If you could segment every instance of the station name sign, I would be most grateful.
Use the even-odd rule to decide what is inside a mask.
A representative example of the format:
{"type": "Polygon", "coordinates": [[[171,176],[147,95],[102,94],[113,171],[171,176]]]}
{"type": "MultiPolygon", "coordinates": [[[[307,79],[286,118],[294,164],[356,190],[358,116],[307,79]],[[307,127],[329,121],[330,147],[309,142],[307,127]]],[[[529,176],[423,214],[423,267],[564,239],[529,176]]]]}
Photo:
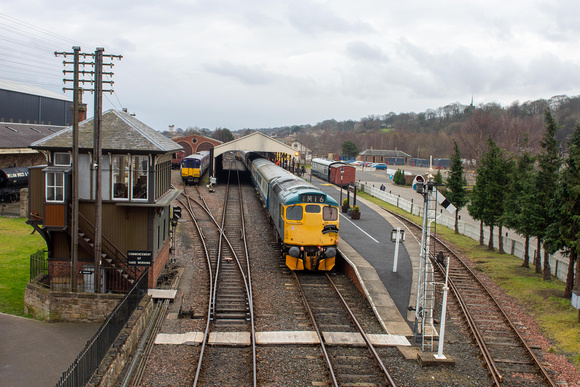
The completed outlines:
{"type": "Polygon", "coordinates": [[[127,264],[130,266],[152,266],[152,251],[131,250],[127,250],[127,264]]]}
{"type": "Polygon", "coordinates": [[[300,197],[302,202],[305,203],[324,203],[325,201],[325,195],[315,194],[301,194],[300,197]]]}

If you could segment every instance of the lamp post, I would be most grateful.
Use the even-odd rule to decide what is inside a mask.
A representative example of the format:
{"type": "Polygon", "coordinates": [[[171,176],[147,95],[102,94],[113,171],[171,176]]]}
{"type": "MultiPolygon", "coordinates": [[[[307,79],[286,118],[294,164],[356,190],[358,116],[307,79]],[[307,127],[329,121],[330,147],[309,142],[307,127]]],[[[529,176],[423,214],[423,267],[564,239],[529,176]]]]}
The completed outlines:
{"type": "Polygon", "coordinates": [[[341,207],[343,205],[342,200],[343,182],[344,167],[341,167],[341,171],[340,169],[341,174],[340,179],[341,177],[341,181],[340,188],[341,186],[340,195],[340,203],[341,207]]]}
{"type": "Polygon", "coordinates": [[[394,260],[392,272],[395,273],[397,272],[398,261],[399,243],[405,240],[405,235],[404,230],[402,230],[398,227],[397,229],[393,229],[391,233],[391,241],[396,243],[395,244],[394,260]]]}
{"type": "Polygon", "coordinates": [[[438,353],[433,356],[437,359],[446,359],[446,357],[443,353],[444,339],[445,332],[446,314],[447,297],[449,288],[448,285],[449,263],[449,256],[447,262],[445,282],[443,289],[444,293],[443,292],[443,297],[441,315],[440,335],[439,340],[438,349],[438,353]]]}

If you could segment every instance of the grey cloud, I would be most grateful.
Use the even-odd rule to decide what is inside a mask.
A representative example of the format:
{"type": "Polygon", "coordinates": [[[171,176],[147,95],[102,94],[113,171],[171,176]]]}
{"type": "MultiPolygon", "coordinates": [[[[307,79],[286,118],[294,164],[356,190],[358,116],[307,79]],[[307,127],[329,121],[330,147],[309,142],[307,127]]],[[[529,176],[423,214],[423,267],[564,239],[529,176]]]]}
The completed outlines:
{"type": "Polygon", "coordinates": [[[302,2],[293,1],[288,3],[287,16],[291,25],[302,32],[313,34],[319,33],[330,32],[350,33],[355,32],[373,32],[373,28],[367,23],[361,22],[354,18],[345,18],[340,16],[329,7],[318,3],[302,2]]]}
{"type": "Polygon", "coordinates": [[[349,57],[355,60],[371,61],[376,62],[380,62],[387,61],[388,59],[387,55],[382,52],[381,48],[376,46],[372,46],[365,42],[360,40],[358,41],[352,41],[347,43],[346,48],[346,52],[349,57]]]}
{"type": "Polygon", "coordinates": [[[274,74],[257,65],[244,65],[236,64],[226,61],[221,61],[215,64],[207,64],[203,66],[205,70],[211,73],[236,79],[242,83],[250,85],[264,85],[272,83],[274,78],[274,74]]]}

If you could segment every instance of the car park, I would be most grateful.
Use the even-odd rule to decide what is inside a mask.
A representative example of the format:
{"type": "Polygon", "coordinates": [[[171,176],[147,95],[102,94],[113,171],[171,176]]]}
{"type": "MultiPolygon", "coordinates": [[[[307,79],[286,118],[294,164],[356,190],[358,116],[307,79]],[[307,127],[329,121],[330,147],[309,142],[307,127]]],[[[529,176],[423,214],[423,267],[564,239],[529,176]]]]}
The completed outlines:
{"type": "Polygon", "coordinates": [[[375,165],[374,166],[376,170],[386,170],[387,168],[387,164],[383,163],[375,163],[375,165]]]}

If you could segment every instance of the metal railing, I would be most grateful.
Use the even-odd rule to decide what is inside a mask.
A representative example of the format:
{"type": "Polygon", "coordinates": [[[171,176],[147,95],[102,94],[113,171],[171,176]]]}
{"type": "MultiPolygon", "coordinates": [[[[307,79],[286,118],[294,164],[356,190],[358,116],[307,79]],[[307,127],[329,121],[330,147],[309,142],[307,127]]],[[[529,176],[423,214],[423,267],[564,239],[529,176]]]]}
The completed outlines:
{"type": "MultiPolygon", "coordinates": [[[[404,210],[414,215],[422,217],[422,203],[406,200],[397,195],[375,188],[373,185],[356,182],[356,188],[386,202],[404,210]]],[[[552,274],[560,280],[565,282],[568,269],[568,261],[557,255],[550,255],[549,257],[552,274]]],[[[524,241],[518,240],[501,235],[505,251],[523,260],[525,252],[524,241]]],[[[478,223],[473,224],[460,220],[458,223],[459,233],[478,241],[480,236],[480,228],[478,223]]],[[[455,217],[442,214],[437,217],[437,223],[453,230],[455,223],[455,217]]],[[[536,253],[535,242],[529,246],[529,254],[532,258],[536,253]]],[[[484,227],[484,239],[489,241],[489,227],[484,227]]],[[[496,231],[494,238],[494,246],[498,246],[500,237],[496,231]]],[[[541,263],[543,261],[543,254],[540,254],[541,263]]]]}
{"type": "Polygon", "coordinates": [[[48,286],[45,280],[49,274],[49,267],[47,259],[47,251],[43,249],[38,251],[30,256],[30,281],[33,281],[43,285],[48,286]]]}
{"type": "Polygon", "coordinates": [[[133,312],[137,307],[146,293],[148,288],[148,269],[143,272],[134,285],[109,315],[96,333],[87,343],[85,347],[77,357],[70,367],[65,371],[59,380],[56,386],[82,386],[86,384],[97,370],[101,362],[121,331],[127,324],[133,312]]]}

